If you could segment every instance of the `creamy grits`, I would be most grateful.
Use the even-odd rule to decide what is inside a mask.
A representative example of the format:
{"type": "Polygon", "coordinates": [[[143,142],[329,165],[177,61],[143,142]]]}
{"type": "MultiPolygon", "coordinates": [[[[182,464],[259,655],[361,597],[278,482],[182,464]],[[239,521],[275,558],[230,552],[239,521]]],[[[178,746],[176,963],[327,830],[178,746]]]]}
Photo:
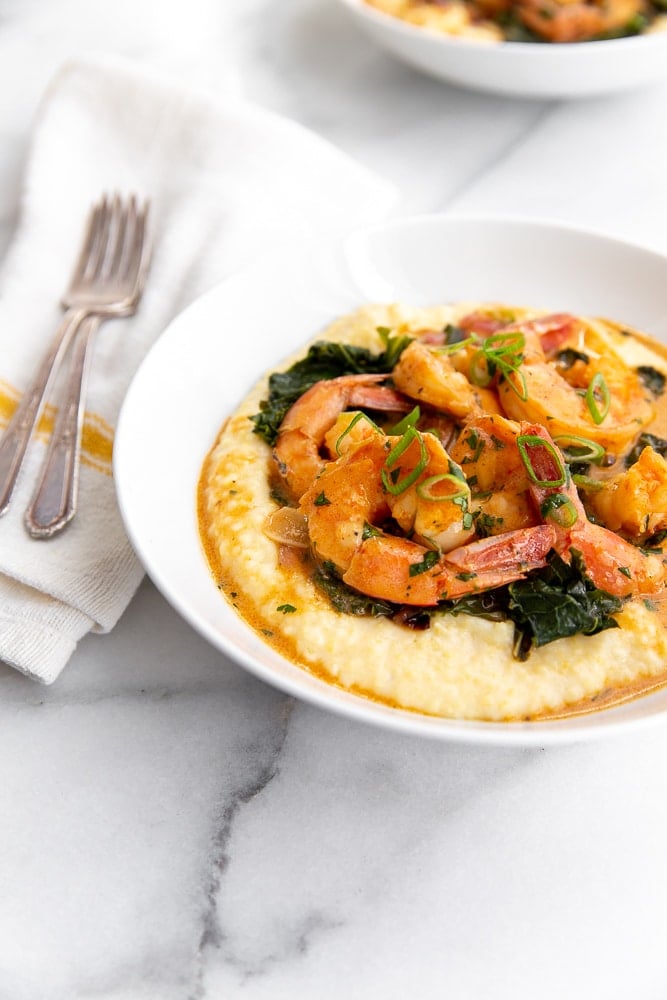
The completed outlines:
{"type": "MultiPolygon", "coordinates": [[[[204,463],[198,489],[200,534],[211,572],[225,598],[243,619],[288,660],[349,691],[406,710],[448,718],[505,721],[536,719],[592,710],[631,697],[664,683],[667,675],[667,634],[662,621],[662,582],[647,593],[623,596],[613,616],[615,625],[593,634],[574,634],[532,647],[525,658],[517,656],[515,626],[512,620],[492,620],[466,613],[454,614],[433,610],[427,628],[411,628],[390,616],[362,616],[337,610],[313,578],[314,564],[306,544],[283,544],[267,534],[266,523],[285,502],[275,489],[275,464],[271,447],[256,433],[253,419],[268,394],[268,373],[263,376],[223,426],[204,463]]],[[[512,327],[544,314],[524,309],[463,303],[421,309],[398,305],[367,306],[335,322],[315,340],[352,345],[380,353],[388,334],[432,341],[431,332],[455,329],[464,316],[481,316],[482,338],[485,315],[512,327]]],[[[652,339],[617,325],[596,320],[591,328],[623,362],[653,373],[659,385],[646,395],[654,412],[648,431],[657,436],[667,433],[667,422],[660,383],[667,374],[666,351],[652,339]]],[[[608,491],[605,477],[625,475],[608,462],[608,468],[589,468],[585,480],[594,500],[598,495],[590,481],[597,474],[608,491]]],[[[505,374],[507,384],[527,365],[527,346],[522,346],[523,354],[505,374]]],[[[580,327],[577,347],[565,339],[559,358],[569,351],[585,355],[580,327]]],[[[603,420],[590,426],[609,452],[603,420]]],[[[512,395],[503,384],[509,410],[522,405],[521,395],[512,395]]],[[[280,366],[282,372],[306,354],[306,348],[280,366]]],[[[613,480],[614,490],[629,488],[626,478],[613,480]]],[[[491,387],[477,387],[475,399],[492,392],[491,387]]],[[[651,511],[652,526],[661,525],[660,512],[651,511]]],[[[345,458],[321,459],[327,469],[345,458]]],[[[443,354],[454,358],[454,346],[443,354]]],[[[552,334],[541,335],[545,344],[552,334]]]]}

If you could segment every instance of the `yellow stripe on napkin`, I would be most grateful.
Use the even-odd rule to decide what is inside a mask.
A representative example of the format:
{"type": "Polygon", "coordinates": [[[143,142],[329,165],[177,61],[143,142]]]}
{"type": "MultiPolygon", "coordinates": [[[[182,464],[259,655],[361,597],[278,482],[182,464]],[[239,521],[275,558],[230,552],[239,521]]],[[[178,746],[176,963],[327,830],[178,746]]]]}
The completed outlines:
{"type": "MultiPolygon", "coordinates": [[[[82,435],[81,456],[82,463],[106,475],[112,475],[113,428],[99,415],[85,412],[82,435]]],[[[0,379],[0,428],[4,428],[9,422],[19,401],[20,393],[7,383],[0,379]]],[[[42,441],[48,441],[52,432],[58,408],[48,404],[44,408],[37,425],[36,434],[42,441]]]]}

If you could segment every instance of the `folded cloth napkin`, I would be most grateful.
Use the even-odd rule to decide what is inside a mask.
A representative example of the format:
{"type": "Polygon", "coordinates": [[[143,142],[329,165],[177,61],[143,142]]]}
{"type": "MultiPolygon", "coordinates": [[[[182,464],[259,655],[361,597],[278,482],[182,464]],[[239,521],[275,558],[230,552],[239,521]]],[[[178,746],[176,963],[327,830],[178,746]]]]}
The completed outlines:
{"type": "Polygon", "coordinates": [[[113,431],[125,390],[143,356],[174,315],[200,293],[269,248],[326,237],[386,215],[394,198],[392,189],[305,128],[249,104],[185,91],[173,82],[123,59],[90,57],[65,66],[51,85],[37,116],[24,183],[19,227],[0,274],[0,433],[9,418],[61,316],[58,302],[67,284],[89,206],[104,192],[136,193],[150,199],[154,252],[148,281],[138,313],[131,319],[107,321],[97,336],[87,399],[78,514],[64,533],[47,541],[31,540],[22,524],[53,419],[53,405],[48,406],[29,452],[10,509],[0,521],[0,660],[45,683],[55,680],[81,638],[90,631],[107,632],[118,621],[142,578],[142,569],[126,537],[117,506],[111,471],[113,431]]]}

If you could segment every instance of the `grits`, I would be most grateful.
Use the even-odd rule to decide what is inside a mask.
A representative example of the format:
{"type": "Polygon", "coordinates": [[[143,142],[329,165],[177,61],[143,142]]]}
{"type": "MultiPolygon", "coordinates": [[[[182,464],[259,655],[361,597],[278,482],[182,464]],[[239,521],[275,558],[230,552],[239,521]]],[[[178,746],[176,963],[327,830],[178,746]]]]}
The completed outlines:
{"type": "MultiPolygon", "coordinates": [[[[239,614],[289,660],[341,687],[399,708],[441,717],[503,721],[531,719],[591,710],[633,696],[665,682],[667,670],[667,633],[658,614],[642,600],[629,601],[615,617],[621,627],[562,639],[533,649],[525,662],[513,656],[513,624],[465,615],[434,614],[426,631],[413,630],[382,617],[358,617],[336,611],[310,578],[311,568],[303,551],[291,548],[287,553],[264,533],[266,517],[277,508],[269,483],[270,447],[255,433],[250,419],[267,393],[267,375],[253,389],[223,427],[202,468],[198,496],[201,538],[214,579],[239,614]]],[[[476,307],[466,303],[425,309],[371,305],[337,321],[317,339],[353,344],[379,351],[382,347],[377,329],[384,327],[401,332],[443,327],[476,307]]],[[[660,347],[646,337],[638,348],[642,364],[649,363],[667,374],[667,363],[660,347]]],[[[632,353],[631,340],[617,328],[616,334],[626,354],[632,353]]],[[[524,317],[537,315],[521,309],[524,317]]]]}
{"type": "Polygon", "coordinates": [[[661,4],[655,0],[364,0],[368,5],[390,16],[432,33],[483,42],[533,42],[558,44],[600,40],[667,31],[667,17],[661,4]]]}

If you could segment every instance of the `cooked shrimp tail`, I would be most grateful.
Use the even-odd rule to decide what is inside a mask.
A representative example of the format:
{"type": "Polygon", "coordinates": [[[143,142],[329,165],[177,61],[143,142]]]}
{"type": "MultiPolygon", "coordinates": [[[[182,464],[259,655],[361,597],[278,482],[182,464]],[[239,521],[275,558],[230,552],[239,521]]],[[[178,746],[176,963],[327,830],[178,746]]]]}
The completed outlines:
{"type": "Polygon", "coordinates": [[[554,527],[556,535],[555,548],[566,561],[570,561],[573,549],[581,554],[589,577],[597,587],[619,597],[657,593],[667,585],[667,572],[662,558],[645,552],[621,538],[613,532],[588,520],[586,512],[562,455],[546,430],[540,425],[523,424],[521,439],[528,464],[531,481],[530,490],[541,516],[554,527]]]}
{"type": "MultiPolygon", "coordinates": [[[[352,375],[319,381],[307,390],[290,408],[282,421],[274,450],[274,457],[279,475],[291,500],[297,501],[308,488],[324,466],[326,460],[320,454],[327,433],[341,413],[352,407],[388,412],[404,413],[413,407],[413,403],[389,386],[380,384],[387,381],[387,375],[381,373],[352,375]]],[[[370,422],[367,429],[372,430],[370,422]]]]}
{"type": "Polygon", "coordinates": [[[432,550],[428,550],[407,539],[381,534],[369,537],[357,549],[343,577],[344,582],[369,596],[398,603],[429,607],[448,599],[456,599],[469,594],[483,592],[524,578],[529,571],[543,567],[555,540],[554,528],[548,524],[531,527],[476,541],[456,549],[441,558],[432,550]]]}

